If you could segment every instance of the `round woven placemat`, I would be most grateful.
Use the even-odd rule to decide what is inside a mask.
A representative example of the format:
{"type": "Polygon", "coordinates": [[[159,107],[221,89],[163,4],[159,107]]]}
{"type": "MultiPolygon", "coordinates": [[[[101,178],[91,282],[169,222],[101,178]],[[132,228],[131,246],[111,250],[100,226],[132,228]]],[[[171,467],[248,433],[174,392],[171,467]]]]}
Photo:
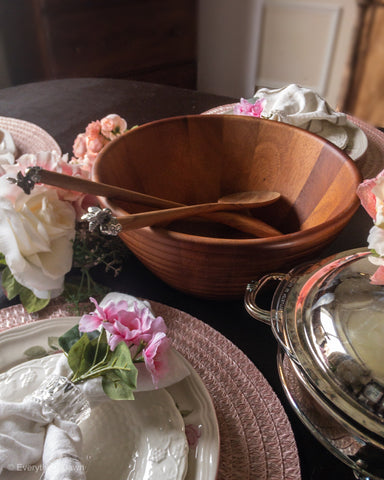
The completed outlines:
{"type": "Polygon", "coordinates": [[[13,118],[0,116],[0,128],[8,131],[11,135],[17,149],[17,157],[18,157],[26,153],[31,153],[35,154],[39,152],[46,151],[50,152],[54,150],[61,154],[61,149],[55,140],[44,130],[40,127],[32,123],[26,121],[13,118]]]}
{"type": "MultiPolygon", "coordinates": [[[[353,116],[347,115],[348,119],[352,121],[357,126],[366,134],[368,141],[368,147],[365,153],[359,158],[354,161],[360,171],[363,179],[373,178],[384,169],[384,133],[383,133],[375,127],[353,116]]],[[[215,107],[203,113],[206,114],[225,114],[232,110],[235,104],[228,104],[215,107]]]]}
{"type": "MultiPolygon", "coordinates": [[[[254,365],[240,350],[221,334],[201,321],[184,312],[156,302],[151,302],[153,310],[164,318],[168,327],[168,334],[172,338],[174,347],[190,362],[202,379],[212,398],[219,423],[220,437],[220,456],[218,480],[299,480],[301,476],[297,449],[290,423],[280,402],[267,381],[254,365]]],[[[55,318],[79,314],[70,306],[64,306],[58,301],[53,303],[40,314],[30,315],[19,305],[0,310],[0,330],[2,330],[46,318],[55,318]]]]}

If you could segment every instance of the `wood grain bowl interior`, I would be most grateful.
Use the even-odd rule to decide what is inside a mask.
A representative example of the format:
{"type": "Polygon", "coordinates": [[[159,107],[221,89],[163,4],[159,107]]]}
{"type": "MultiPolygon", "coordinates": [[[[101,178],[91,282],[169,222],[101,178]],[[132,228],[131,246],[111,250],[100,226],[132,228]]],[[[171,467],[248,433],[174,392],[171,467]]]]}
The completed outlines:
{"type": "MultiPolygon", "coordinates": [[[[271,190],[280,192],[282,197],[276,204],[249,212],[283,232],[282,236],[259,239],[213,222],[191,220],[173,223],[165,228],[146,228],[121,234],[122,238],[143,263],[167,283],[181,290],[208,298],[236,298],[243,294],[246,284],[256,276],[274,270],[292,266],[318,252],[331,241],[346,224],[358,207],[356,189],[361,179],[357,168],[343,152],[321,138],[302,130],[279,122],[239,116],[196,115],[161,120],[135,128],[109,144],[97,158],[93,172],[93,179],[185,204],[213,202],[225,195],[248,190],[271,190]]],[[[100,198],[117,216],[150,209],[132,204],[117,203],[100,198]]]]}

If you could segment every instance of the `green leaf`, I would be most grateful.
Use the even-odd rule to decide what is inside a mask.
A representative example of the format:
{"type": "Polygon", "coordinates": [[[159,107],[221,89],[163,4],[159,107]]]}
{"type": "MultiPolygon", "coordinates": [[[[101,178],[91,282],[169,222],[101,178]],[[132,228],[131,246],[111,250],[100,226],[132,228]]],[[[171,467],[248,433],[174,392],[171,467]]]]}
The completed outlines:
{"type": "Polygon", "coordinates": [[[2,274],[2,285],[6,292],[6,295],[9,300],[11,300],[17,296],[20,292],[21,286],[16,280],[7,266],[3,271],[2,274]]]}
{"type": "Polygon", "coordinates": [[[90,341],[87,335],[82,335],[78,341],[71,347],[68,353],[68,363],[71,369],[74,373],[74,376],[77,377],[87,372],[92,364],[87,359],[84,359],[86,351],[90,341]]]}
{"type": "Polygon", "coordinates": [[[6,262],[4,254],[0,253],[0,270],[1,270],[6,267],[6,262]]]}
{"type": "Polygon", "coordinates": [[[24,351],[24,355],[25,355],[30,358],[39,358],[44,357],[48,355],[48,352],[41,346],[33,346],[24,351]]]}
{"type": "Polygon", "coordinates": [[[60,350],[60,346],[58,341],[58,337],[54,336],[48,336],[48,346],[53,350],[60,350]]]}
{"type": "Polygon", "coordinates": [[[33,313],[41,310],[47,306],[50,302],[50,298],[46,299],[41,299],[35,296],[32,291],[22,286],[19,293],[20,300],[24,307],[28,313],[33,313]]]}
{"type": "Polygon", "coordinates": [[[46,307],[49,303],[51,299],[41,299],[35,296],[33,292],[19,283],[16,280],[8,267],[5,267],[2,273],[2,285],[6,292],[6,296],[10,301],[18,295],[19,295],[21,302],[27,311],[29,313],[33,313],[38,311],[46,307]]]}
{"type": "Polygon", "coordinates": [[[106,373],[104,374],[102,384],[104,391],[111,399],[118,400],[132,400],[134,397],[133,392],[136,388],[137,382],[137,370],[132,360],[130,351],[125,342],[120,342],[110,356],[108,360],[106,373]]]}
{"type": "Polygon", "coordinates": [[[133,389],[128,385],[124,382],[118,374],[114,372],[110,372],[102,378],[102,386],[105,393],[113,400],[134,400],[133,389]]]}
{"type": "Polygon", "coordinates": [[[76,325],[70,329],[66,332],[60,337],[59,336],[58,342],[60,346],[64,351],[64,352],[69,353],[70,350],[75,343],[80,339],[81,335],[78,328],[78,325],[76,325]]]}

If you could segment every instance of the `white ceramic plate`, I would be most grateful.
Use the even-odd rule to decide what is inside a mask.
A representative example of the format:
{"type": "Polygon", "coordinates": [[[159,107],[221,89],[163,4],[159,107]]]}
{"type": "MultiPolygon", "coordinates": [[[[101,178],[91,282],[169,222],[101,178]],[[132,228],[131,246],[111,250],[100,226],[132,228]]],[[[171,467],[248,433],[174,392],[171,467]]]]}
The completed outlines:
{"type": "MultiPolygon", "coordinates": [[[[219,454],[219,432],[216,416],[210,396],[200,378],[187,361],[179,354],[179,360],[185,363],[190,371],[190,375],[170,388],[149,392],[135,393],[136,401],[116,402],[106,402],[93,410],[90,418],[80,425],[84,436],[84,463],[88,478],[94,480],[108,479],[117,480],[214,480],[217,474],[219,454]],[[184,424],[200,435],[196,446],[187,449],[184,424]],[[184,412],[184,420],[179,412],[184,412]]],[[[0,397],[5,399],[20,400],[24,395],[38,386],[43,378],[52,371],[56,362],[52,356],[28,363],[34,368],[26,370],[22,363],[30,359],[23,353],[28,349],[36,346],[49,350],[47,338],[59,336],[78,322],[79,317],[66,317],[40,321],[14,328],[0,333],[0,371],[5,372],[11,367],[22,364],[16,368],[19,377],[17,382],[7,383],[7,374],[0,375],[0,388],[5,384],[6,390],[1,388],[0,397]]],[[[38,480],[41,474],[41,469],[27,471],[7,472],[0,477],[9,480],[38,480]]]]}

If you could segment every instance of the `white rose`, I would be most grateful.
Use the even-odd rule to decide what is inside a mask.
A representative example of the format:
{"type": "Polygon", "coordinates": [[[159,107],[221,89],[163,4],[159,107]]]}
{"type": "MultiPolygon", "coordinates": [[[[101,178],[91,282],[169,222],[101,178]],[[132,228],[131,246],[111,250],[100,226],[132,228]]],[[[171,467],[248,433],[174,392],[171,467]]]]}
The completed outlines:
{"type": "Polygon", "coordinates": [[[380,256],[378,257],[374,256],[370,256],[369,258],[371,262],[377,265],[384,265],[384,230],[374,225],[370,230],[368,238],[368,248],[373,250],[380,256]]]}
{"type": "MultiPolygon", "coordinates": [[[[31,290],[39,298],[45,299],[57,296],[62,292],[65,274],[71,269],[73,253],[73,241],[75,234],[75,211],[70,204],[59,199],[56,191],[37,185],[30,195],[26,195],[21,191],[12,201],[2,195],[2,189],[0,184],[0,251],[5,257],[6,263],[16,280],[22,285],[31,290]]],[[[5,180],[3,176],[1,183],[5,180]]]]}

